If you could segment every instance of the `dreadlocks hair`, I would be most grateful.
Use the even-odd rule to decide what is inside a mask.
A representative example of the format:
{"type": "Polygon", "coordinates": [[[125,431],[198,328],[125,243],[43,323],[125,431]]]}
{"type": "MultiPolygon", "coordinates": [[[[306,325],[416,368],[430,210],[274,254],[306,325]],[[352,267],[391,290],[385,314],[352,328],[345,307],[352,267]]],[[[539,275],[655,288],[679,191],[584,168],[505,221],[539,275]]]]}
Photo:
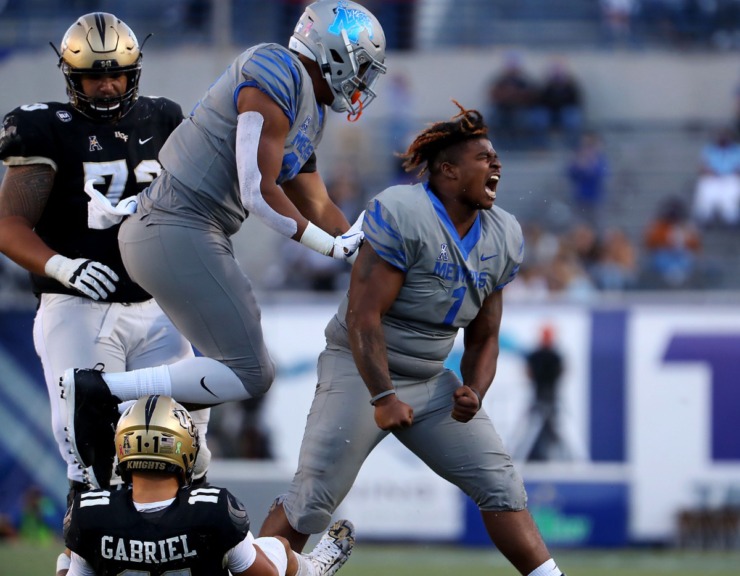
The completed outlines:
{"type": "Polygon", "coordinates": [[[441,152],[456,144],[469,140],[487,136],[488,128],[484,121],[481,113],[473,109],[466,109],[454,99],[452,101],[461,111],[449,120],[430,124],[428,128],[421,132],[410,145],[406,152],[397,154],[403,161],[402,166],[407,173],[415,169],[421,167],[417,176],[421,177],[435,162],[441,152]]]}

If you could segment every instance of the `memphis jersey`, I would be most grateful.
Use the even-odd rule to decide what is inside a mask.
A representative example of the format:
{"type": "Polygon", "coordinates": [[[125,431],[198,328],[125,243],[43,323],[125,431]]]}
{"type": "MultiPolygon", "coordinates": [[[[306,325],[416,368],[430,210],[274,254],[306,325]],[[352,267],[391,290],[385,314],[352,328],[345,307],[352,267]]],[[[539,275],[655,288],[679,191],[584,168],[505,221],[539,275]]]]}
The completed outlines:
{"type": "MultiPolygon", "coordinates": [[[[68,103],[39,103],[21,106],[5,116],[0,142],[0,156],[8,167],[44,163],[53,167],[55,171],[53,186],[45,208],[34,230],[49,247],[66,257],[91,259],[105,264],[118,274],[120,281],[107,301],[120,302],[135,302],[147,300],[151,297],[128,277],[122,264],[117,241],[118,226],[102,230],[89,229],[87,223],[88,196],[84,191],[85,180],[94,179],[96,189],[108,197],[113,205],[122,199],[140,193],[162,170],[156,155],[166,139],[184,118],[179,105],[169,99],[140,97],[126,115],[117,123],[96,123],[80,113],[68,103]]],[[[45,276],[31,275],[34,293],[61,293],[84,297],[79,292],[45,276]]]]}
{"type": "MultiPolygon", "coordinates": [[[[458,329],[464,328],[476,317],[484,301],[493,291],[500,290],[515,277],[523,257],[523,237],[520,225],[512,215],[497,207],[480,211],[474,224],[465,236],[460,238],[442,203],[424,184],[390,187],[370,201],[367,207],[363,227],[365,239],[380,257],[405,274],[405,281],[395,301],[384,316],[382,322],[388,352],[389,368],[397,374],[419,378],[428,378],[439,372],[453,345],[458,329]]],[[[348,343],[345,317],[348,301],[346,296],[326,332],[328,342],[347,347],[348,343]]]]}
{"type": "Polygon", "coordinates": [[[259,44],[240,54],[197,104],[190,116],[173,134],[161,152],[160,158],[164,169],[186,188],[174,194],[164,186],[154,186],[141,201],[150,222],[170,221],[166,214],[197,221],[204,213],[228,234],[236,233],[247,215],[240,198],[236,159],[237,97],[242,87],[255,87],[267,94],[280,106],[290,123],[290,129],[284,145],[282,164],[278,183],[291,179],[299,173],[320,142],[324,126],[325,108],[317,103],[310,77],[296,55],[278,44],[259,44]]]}
{"type": "Polygon", "coordinates": [[[117,576],[123,574],[138,574],[150,576],[184,574],[195,576],[225,576],[230,574],[224,565],[225,554],[245,538],[249,530],[249,520],[242,504],[226,489],[210,487],[194,489],[188,488],[180,489],[173,503],[163,510],[155,512],[138,512],[134,506],[130,490],[106,491],[90,491],[77,495],[64,520],[64,534],[66,546],[87,561],[99,576],[117,576]]]}

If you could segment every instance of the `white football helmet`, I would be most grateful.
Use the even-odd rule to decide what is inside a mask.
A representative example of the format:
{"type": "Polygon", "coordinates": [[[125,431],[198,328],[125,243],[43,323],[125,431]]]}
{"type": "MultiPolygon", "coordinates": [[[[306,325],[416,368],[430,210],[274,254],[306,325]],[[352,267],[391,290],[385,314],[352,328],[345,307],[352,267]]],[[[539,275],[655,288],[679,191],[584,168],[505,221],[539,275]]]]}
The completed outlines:
{"type": "Polygon", "coordinates": [[[140,398],[122,414],[116,428],[115,435],[116,454],[118,458],[118,473],[125,481],[129,482],[131,473],[137,471],[141,472],[179,474],[182,483],[191,484],[195,462],[200,445],[198,431],[186,409],[169,396],[153,395],[140,398]]]}
{"type": "Polygon", "coordinates": [[[335,97],[330,108],[337,112],[347,112],[351,115],[358,115],[376,96],[373,88],[379,76],[387,71],[384,64],[386,41],[382,27],[374,15],[362,6],[349,0],[320,0],[309,5],[297,23],[289,43],[290,49],[317,62],[335,97]]]}
{"type": "Polygon", "coordinates": [[[138,96],[139,79],[141,68],[141,54],[139,44],[132,30],[122,21],[112,14],[101,12],[96,12],[81,16],[65,33],[61,45],[59,65],[65,76],[70,103],[83,114],[97,120],[114,121],[122,117],[130,108],[138,96]],[[127,75],[127,85],[125,93],[120,96],[105,98],[88,97],[83,91],[81,81],[82,75],[101,75],[123,73],[127,75]]]}

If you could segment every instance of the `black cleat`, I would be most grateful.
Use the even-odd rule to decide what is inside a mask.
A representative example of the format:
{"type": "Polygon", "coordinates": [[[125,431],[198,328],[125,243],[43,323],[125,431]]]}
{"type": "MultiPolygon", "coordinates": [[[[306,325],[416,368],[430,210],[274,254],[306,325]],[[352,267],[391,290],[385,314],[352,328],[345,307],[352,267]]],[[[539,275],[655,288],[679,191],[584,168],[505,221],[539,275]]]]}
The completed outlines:
{"type": "Polygon", "coordinates": [[[112,395],[102,376],[102,369],[97,368],[91,369],[68,369],[60,380],[60,385],[63,389],[62,396],[67,401],[67,438],[70,444],[70,451],[84,470],[85,478],[93,488],[106,489],[110,487],[115,451],[114,438],[115,428],[119,418],[118,405],[120,401],[112,395]]]}

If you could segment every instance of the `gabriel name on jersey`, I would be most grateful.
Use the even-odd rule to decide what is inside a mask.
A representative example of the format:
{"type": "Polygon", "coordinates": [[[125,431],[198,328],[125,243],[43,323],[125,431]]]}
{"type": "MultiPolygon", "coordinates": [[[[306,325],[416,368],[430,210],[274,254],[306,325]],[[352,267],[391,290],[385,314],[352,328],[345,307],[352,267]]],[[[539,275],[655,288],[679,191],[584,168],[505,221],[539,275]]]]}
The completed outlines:
{"type": "MultiPolygon", "coordinates": [[[[34,230],[50,248],[69,258],[84,258],[101,262],[115,271],[121,279],[117,289],[108,299],[114,302],[137,302],[147,300],[151,297],[129,278],[122,263],[117,242],[118,225],[105,230],[94,230],[87,227],[87,208],[89,199],[84,190],[84,182],[94,178],[96,189],[105,195],[114,206],[122,199],[137,194],[147,187],[162,170],[157,154],[165,141],[182,120],[182,110],[178,104],[165,98],[139,97],[128,113],[116,123],[95,122],[77,111],[71,104],[54,102],[29,104],[18,107],[5,116],[0,137],[0,157],[8,167],[32,164],[47,164],[55,170],[53,186],[45,208],[34,230]]],[[[31,275],[34,293],[61,293],[81,296],[76,290],[66,288],[51,277],[31,275]]]]}
{"type": "Polygon", "coordinates": [[[188,534],[182,534],[155,541],[144,541],[117,537],[106,535],[102,536],[100,550],[101,558],[134,563],[158,564],[182,559],[197,555],[197,550],[190,550],[188,544],[188,534]]]}
{"type": "Polygon", "coordinates": [[[186,487],[179,490],[174,501],[164,509],[153,512],[137,511],[132,500],[132,492],[128,490],[107,491],[103,490],[90,491],[78,495],[67,513],[64,523],[65,542],[70,549],[85,559],[100,576],[113,576],[130,571],[141,570],[148,575],[173,574],[185,569],[191,575],[226,576],[228,572],[223,565],[224,554],[245,538],[249,530],[249,520],[243,505],[226,489],[211,487],[193,489],[186,487]]]}

